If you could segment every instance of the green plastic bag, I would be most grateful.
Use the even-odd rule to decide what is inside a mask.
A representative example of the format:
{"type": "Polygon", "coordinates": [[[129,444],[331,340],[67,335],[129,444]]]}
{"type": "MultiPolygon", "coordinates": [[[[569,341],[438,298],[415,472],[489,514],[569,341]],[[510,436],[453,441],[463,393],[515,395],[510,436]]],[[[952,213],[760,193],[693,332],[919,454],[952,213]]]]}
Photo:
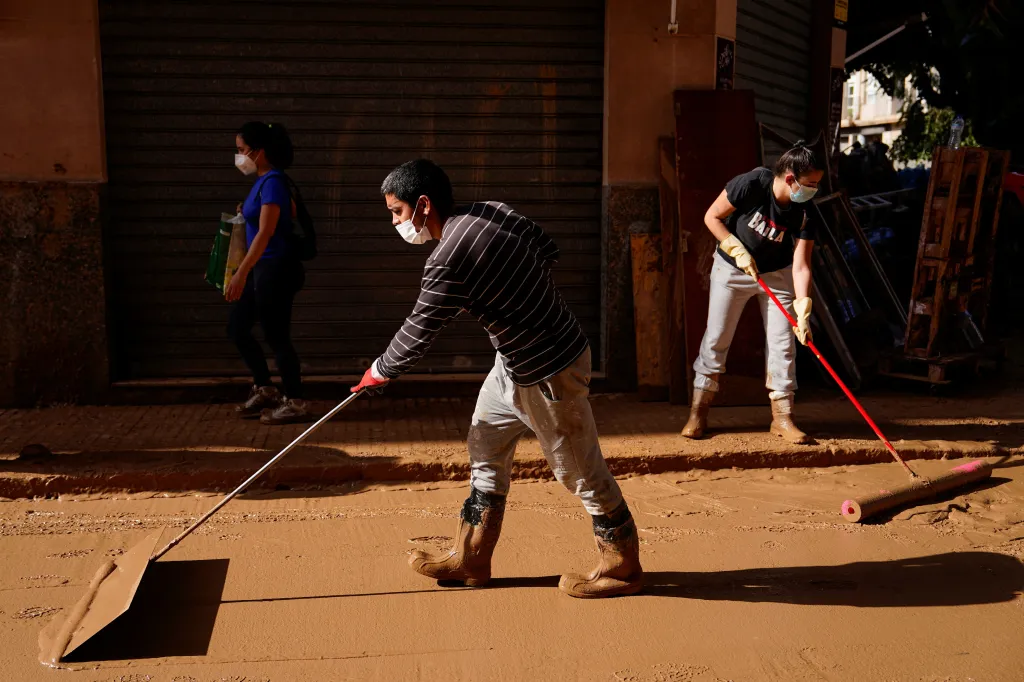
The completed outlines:
{"type": "Polygon", "coordinates": [[[229,214],[222,213],[219,227],[212,246],[208,261],[205,277],[205,281],[215,287],[219,291],[223,292],[225,281],[225,274],[233,231],[244,224],[244,217],[240,214],[233,216],[229,214]]]}

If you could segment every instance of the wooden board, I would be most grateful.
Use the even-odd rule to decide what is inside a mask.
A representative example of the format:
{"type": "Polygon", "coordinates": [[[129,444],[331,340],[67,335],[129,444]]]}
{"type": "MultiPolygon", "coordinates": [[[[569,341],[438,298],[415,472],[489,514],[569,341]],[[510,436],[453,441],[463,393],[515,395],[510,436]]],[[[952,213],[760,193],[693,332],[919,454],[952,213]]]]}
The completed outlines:
{"type": "Polygon", "coordinates": [[[678,188],[676,174],[676,157],[674,137],[661,137],[659,141],[659,191],[663,270],[669,355],[668,381],[669,385],[669,401],[673,404],[689,404],[691,382],[686,353],[683,276],[684,270],[684,246],[689,232],[680,230],[678,215],[678,188]]]}
{"type": "MultiPolygon", "coordinates": [[[[689,371],[688,385],[692,385],[692,365],[697,356],[707,322],[711,269],[717,241],[704,224],[704,214],[730,179],[759,165],[759,143],[753,95],[750,91],[697,91],[681,90],[674,93],[676,128],[676,167],[679,230],[681,234],[689,233],[684,240],[682,257],[686,365],[689,371]]],[[[728,358],[728,374],[722,378],[717,405],[754,405],[768,403],[768,393],[765,387],[765,338],[763,324],[755,302],[750,302],[741,318],[728,358]]]]}
{"type": "Polygon", "coordinates": [[[632,233],[630,237],[632,264],[632,275],[636,341],[638,396],[641,401],[666,401],[669,396],[669,358],[667,312],[662,262],[662,238],[660,233],[632,233]]]}

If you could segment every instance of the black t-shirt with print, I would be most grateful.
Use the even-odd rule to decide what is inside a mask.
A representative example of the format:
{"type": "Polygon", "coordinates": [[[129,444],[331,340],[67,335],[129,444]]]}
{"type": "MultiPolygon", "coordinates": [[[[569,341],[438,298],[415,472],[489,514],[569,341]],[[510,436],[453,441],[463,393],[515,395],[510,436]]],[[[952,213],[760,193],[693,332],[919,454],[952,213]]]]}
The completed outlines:
{"type": "MultiPolygon", "coordinates": [[[[772,189],[774,177],[770,170],[762,167],[733,178],[725,187],[728,200],[737,209],[724,221],[728,228],[743,244],[754,259],[759,272],[767,273],[783,269],[792,265],[796,239],[815,240],[815,234],[807,215],[804,205],[793,202],[786,208],[777,203],[772,189]]],[[[735,266],[734,260],[719,249],[724,259],[735,266]]]]}

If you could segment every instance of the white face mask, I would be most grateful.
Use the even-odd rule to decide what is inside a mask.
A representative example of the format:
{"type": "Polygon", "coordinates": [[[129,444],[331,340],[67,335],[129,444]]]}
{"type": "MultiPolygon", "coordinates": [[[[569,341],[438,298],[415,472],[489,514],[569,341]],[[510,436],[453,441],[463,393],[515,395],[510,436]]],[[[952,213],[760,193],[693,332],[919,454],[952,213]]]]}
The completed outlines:
{"type": "Polygon", "coordinates": [[[245,154],[237,153],[235,156],[235,166],[246,176],[253,174],[257,171],[257,167],[255,161],[245,154]]]}
{"type": "Polygon", "coordinates": [[[412,216],[395,227],[404,240],[411,244],[422,244],[431,240],[432,236],[425,223],[421,229],[417,230],[413,222],[419,204],[417,202],[412,216]]]}
{"type": "Polygon", "coordinates": [[[800,203],[804,203],[812,199],[818,193],[818,188],[813,188],[800,185],[798,181],[794,180],[794,188],[791,189],[790,197],[793,202],[800,203]]]}

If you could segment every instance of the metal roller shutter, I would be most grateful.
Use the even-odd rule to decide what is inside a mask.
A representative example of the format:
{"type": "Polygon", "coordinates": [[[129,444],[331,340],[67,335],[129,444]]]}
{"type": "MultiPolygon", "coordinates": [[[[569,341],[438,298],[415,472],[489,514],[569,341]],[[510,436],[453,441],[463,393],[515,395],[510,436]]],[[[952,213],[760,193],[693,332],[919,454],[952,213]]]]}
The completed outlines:
{"type": "MultiPolygon", "coordinates": [[[[556,279],[599,354],[600,288],[600,209],[604,16],[603,3],[596,0],[537,0],[414,2],[269,2],[220,0],[154,3],[101,1],[101,28],[109,182],[108,265],[118,379],[240,375],[246,371],[225,332],[229,306],[201,278],[220,212],[233,210],[251,184],[233,168],[234,132],[246,119],[280,122],[290,130],[296,148],[295,177],[317,222],[321,256],[307,265],[307,284],[296,303],[293,336],[308,374],[355,374],[383,349],[413,305],[428,248],[405,245],[395,232],[379,192],[380,182],[396,164],[423,155],[448,170],[459,202],[490,199],[507,202],[542,225],[562,248],[556,279]]],[[[478,321],[463,316],[444,331],[417,370],[437,373],[482,372],[493,366],[493,350],[478,321]]]]}
{"type": "MultiPolygon", "coordinates": [[[[754,90],[757,120],[794,141],[808,138],[807,126],[809,103],[811,23],[812,0],[737,0],[735,88],[754,90]]],[[[777,145],[766,143],[766,154],[775,158],[782,150],[777,145]]]]}

